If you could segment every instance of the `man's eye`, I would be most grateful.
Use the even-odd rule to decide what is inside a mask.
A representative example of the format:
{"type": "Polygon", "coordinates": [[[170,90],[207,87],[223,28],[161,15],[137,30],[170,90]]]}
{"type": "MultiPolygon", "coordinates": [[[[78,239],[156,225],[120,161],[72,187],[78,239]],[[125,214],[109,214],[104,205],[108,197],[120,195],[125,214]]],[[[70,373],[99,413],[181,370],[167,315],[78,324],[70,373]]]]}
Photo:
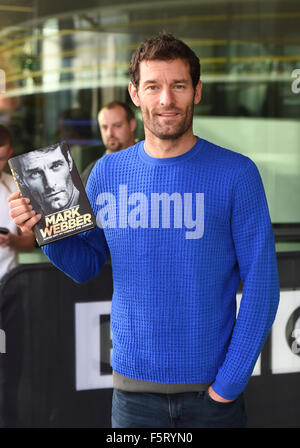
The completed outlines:
{"type": "Polygon", "coordinates": [[[175,88],[179,90],[181,90],[185,88],[185,85],[183,84],[179,84],[175,85],[175,88]]]}
{"type": "Polygon", "coordinates": [[[60,168],[62,166],[62,162],[58,161],[59,162],[54,162],[51,167],[52,170],[56,170],[60,168]]]}
{"type": "Polygon", "coordinates": [[[35,179],[39,177],[40,176],[40,172],[38,171],[33,171],[35,172],[31,172],[29,175],[29,178],[34,180],[35,179]]]}
{"type": "Polygon", "coordinates": [[[153,91],[157,89],[157,86],[155,85],[149,85],[146,89],[146,90],[151,91],[153,91]]]}

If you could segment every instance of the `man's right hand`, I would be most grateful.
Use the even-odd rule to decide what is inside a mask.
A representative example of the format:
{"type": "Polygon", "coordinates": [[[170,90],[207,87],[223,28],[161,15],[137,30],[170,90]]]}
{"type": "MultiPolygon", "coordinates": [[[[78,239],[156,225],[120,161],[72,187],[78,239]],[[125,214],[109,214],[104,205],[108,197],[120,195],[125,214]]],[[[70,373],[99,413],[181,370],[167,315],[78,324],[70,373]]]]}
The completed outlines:
{"type": "Polygon", "coordinates": [[[16,225],[20,228],[22,232],[32,230],[33,226],[41,219],[41,215],[36,213],[32,208],[30,204],[30,200],[21,196],[20,194],[16,192],[11,195],[8,199],[9,206],[10,210],[10,215],[16,225]]]}

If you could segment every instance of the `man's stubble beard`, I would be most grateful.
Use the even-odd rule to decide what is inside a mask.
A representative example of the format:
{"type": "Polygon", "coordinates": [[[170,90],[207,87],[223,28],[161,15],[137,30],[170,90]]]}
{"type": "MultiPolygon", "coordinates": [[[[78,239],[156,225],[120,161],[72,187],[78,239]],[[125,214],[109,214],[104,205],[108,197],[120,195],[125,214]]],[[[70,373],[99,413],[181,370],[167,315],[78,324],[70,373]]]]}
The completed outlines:
{"type": "MultiPolygon", "coordinates": [[[[126,144],[123,143],[119,140],[117,140],[117,144],[111,146],[108,142],[105,146],[108,151],[112,153],[118,152],[127,147],[126,144]]],[[[130,146],[129,144],[128,146],[130,146]]]]}
{"type": "MultiPolygon", "coordinates": [[[[154,111],[154,117],[152,114],[152,119],[148,110],[141,107],[142,114],[144,125],[147,130],[158,138],[162,140],[175,140],[183,136],[192,126],[194,109],[194,104],[188,106],[184,119],[180,121],[177,125],[171,124],[169,132],[165,132],[162,128],[168,127],[167,122],[164,126],[159,123],[159,119],[155,118],[157,117],[155,110],[154,111]]],[[[174,111],[179,111],[178,109],[174,109],[174,111]]],[[[160,110],[160,114],[164,111],[160,110]]],[[[172,111],[168,110],[167,113],[172,111]]]]}
{"type": "Polygon", "coordinates": [[[114,145],[112,146],[108,144],[107,146],[106,144],[106,148],[109,150],[107,151],[113,152],[117,152],[121,150],[122,148],[122,146],[120,142],[116,145],[114,145]]]}

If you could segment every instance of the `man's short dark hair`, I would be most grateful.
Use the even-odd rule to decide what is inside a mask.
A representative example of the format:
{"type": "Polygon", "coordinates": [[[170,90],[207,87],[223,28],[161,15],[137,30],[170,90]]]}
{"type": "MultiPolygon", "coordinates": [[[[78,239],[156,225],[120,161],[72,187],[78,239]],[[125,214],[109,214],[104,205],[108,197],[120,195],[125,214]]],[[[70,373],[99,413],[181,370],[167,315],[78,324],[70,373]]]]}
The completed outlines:
{"type": "Polygon", "coordinates": [[[65,158],[68,163],[69,163],[68,156],[68,150],[69,148],[65,141],[58,143],[41,148],[36,149],[35,151],[38,152],[46,154],[59,148],[62,154],[65,158]]]}
{"type": "Polygon", "coordinates": [[[126,114],[126,118],[129,123],[130,121],[130,120],[135,118],[134,113],[130,106],[128,104],[118,101],[111,101],[103,106],[102,108],[101,106],[100,112],[104,109],[112,109],[118,106],[119,106],[123,108],[126,114]]]}
{"type": "MultiPolygon", "coordinates": [[[[29,155],[31,155],[31,151],[27,151],[29,152],[23,153],[21,158],[17,157],[14,159],[15,169],[15,174],[17,178],[17,179],[20,183],[24,184],[25,173],[24,172],[24,162],[25,158],[29,155]]],[[[47,154],[47,153],[57,149],[58,148],[59,148],[69,166],[68,151],[68,147],[65,142],[61,142],[56,144],[41,148],[34,150],[36,154],[37,153],[47,154]]]]}
{"type": "Polygon", "coordinates": [[[12,138],[10,132],[5,126],[1,125],[0,126],[0,146],[3,146],[8,144],[11,145],[12,143],[12,138]]]}
{"type": "Polygon", "coordinates": [[[131,81],[137,89],[139,85],[140,75],[139,65],[143,60],[147,61],[160,60],[169,61],[177,59],[185,60],[189,64],[193,87],[196,88],[200,78],[200,64],[199,59],[193,51],[183,42],[167,32],[165,31],[157,36],[149,39],[142,43],[136,51],[132,55],[130,67],[130,73],[131,81]]]}

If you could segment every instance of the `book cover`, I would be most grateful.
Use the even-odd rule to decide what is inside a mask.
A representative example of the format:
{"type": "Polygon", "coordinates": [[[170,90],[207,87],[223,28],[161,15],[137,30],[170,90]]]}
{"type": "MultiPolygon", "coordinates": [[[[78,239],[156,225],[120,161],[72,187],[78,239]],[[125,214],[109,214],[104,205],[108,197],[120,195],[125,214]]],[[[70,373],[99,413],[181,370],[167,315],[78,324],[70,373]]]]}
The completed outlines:
{"type": "Polygon", "coordinates": [[[33,209],[43,217],[33,228],[37,242],[41,246],[75,234],[96,228],[96,220],[77,169],[72,157],[67,142],[62,142],[54,145],[31,151],[7,160],[18,189],[22,196],[30,199],[33,209]]]}

